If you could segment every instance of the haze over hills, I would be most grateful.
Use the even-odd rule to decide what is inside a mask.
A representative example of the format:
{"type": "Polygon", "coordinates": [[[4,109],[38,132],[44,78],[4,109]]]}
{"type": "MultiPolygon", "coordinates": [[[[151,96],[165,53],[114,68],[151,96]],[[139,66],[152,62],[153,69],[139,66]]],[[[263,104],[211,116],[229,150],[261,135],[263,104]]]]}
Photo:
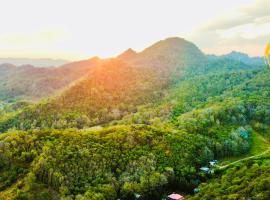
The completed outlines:
{"type": "Polygon", "coordinates": [[[251,57],[244,53],[233,51],[232,52],[228,54],[223,56],[223,57],[232,59],[243,62],[247,64],[254,65],[259,64],[264,65],[264,62],[263,57],[251,57]]]}
{"type": "Polygon", "coordinates": [[[45,59],[47,58],[41,59],[43,58],[38,59],[22,58],[0,58],[0,64],[10,64],[18,66],[25,65],[32,65],[36,67],[55,67],[63,65],[68,63],[71,61],[60,59],[45,59]]]}
{"type": "Polygon", "coordinates": [[[264,61],[263,57],[251,57],[248,55],[244,53],[233,51],[231,53],[220,56],[209,55],[208,57],[211,59],[217,59],[221,57],[221,58],[230,59],[237,61],[242,62],[249,65],[264,65],[264,61]]]}
{"type": "Polygon", "coordinates": [[[44,97],[48,97],[65,88],[65,90],[55,97],[42,104],[38,104],[15,117],[21,118],[23,116],[25,122],[18,120],[19,124],[13,123],[9,124],[9,119],[4,124],[4,130],[13,127],[24,127],[24,129],[28,129],[34,125],[29,126],[35,119],[35,126],[39,128],[43,126],[54,127],[62,127],[61,121],[66,123],[70,127],[89,127],[100,124],[106,124],[113,120],[118,120],[137,111],[138,106],[154,102],[164,96],[169,88],[183,78],[196,75],[203,76],[209,74],[227,73],[256,70],[262,68],[257,58],[255,59],[244,56],[246,59],[238,60],[239,56],[232,54],[225,56],[208,58],[193,44],[181,38],[169,38],[158,42],[147,48],[143,51],[137,53],[131,49],[127,50],[114,59],[101,60],[97,57],[88,60],[71,63],[57,68],[35,68],[32,66],[24,66],[20,67],[10,66],[2,66],[3,73],[1,92],[3,97],[8,98],[21,97],[26,96],[31,99],[38,99],[44,97]],[[72,84],[69,88],[66,87],[72,84]]]}
{"type": "Polygon", "coordinates": [[[269,187],[270,109],[270,72],[261,62],[260,58],[250,58],[243,54],[234,53],[224,56],[207,56],[194,44],[181,38],[169,38],[158,42],[139,53],[129,49],[113,59],[100,59],[96,57],[91,59],[67,64],[56,68],[37,68],[28,65],[19,67],[8,65],[0,65],[1,94],[6,99],[30,97],[34,98],[51,97],[33,104],[16,100],[3,106],[0,110],[0,141],[0,199],[55,200],[115,200],[119,199],[134,200],[138,197],[143,200],[161,199],[176,191],[184,195],[186,199],[239,199],[243,198],[270,199],[269,187]],[[218,159],[218,164],[213,167],[208,162],[218,159]],[[205,172],[202,168],[212,170],[205,172]],[[254,179],[258,176],[262,181],[254,179]]]}
{"type": "MultiPolygon", "coordinates": [[[[86,75],[89,69],[94,66],[100,64],[101,60],[98,58],[93,58],[89,60],[70,63],[56,68],[36,68],[32,66],[23,66],[19,67],[11,66],[9,69],[6,64],[1,66],[0,71],[3,70],[0,74],[1,86],[0,96],[11,97],[29,96],[27,97],[37,99],[53,94],[56,91],[63,88],[72,82],[86,75]]],[[[196,46],[191,43],[179,38],[170,38],[163,41],[158,42],[150,47],[139,53],[129,50],[118,57],[120,59],[135,67],[152,68],[155,72],[159,74],[160,81],[167,82],[170,78],[170,74],[174,73],[178,77],[184,68],[205,62],[206,58],[200,50],[196,46]]]]}
{"type": "MultiPolygon", "coordinates": [[[[49,96],[64,88],[73,82],[81,78],[88,73],[89,69],[95,66],[99,66],[103,61],[96,57],[88,60],[69,63],[58,67],[46,68],[36,68],[36,66],[28,65],[23,65],[19,67],[8,64],[2,64],[0,67],[0,79],[1,83],[0,94],[0,99],[15,98],[24,98],[37,100],[38,99],[49,96]]],[[[206,56],[193,44],[181,38],[169,38],[158,42],[147,48],[143,51],[138,53],[130,49],[124,52],[120,55],[117,58],[135,67],[152,68],[158,75],[161,82],[173,81],[173,76],[178,77],[184,72],[187,67],[197,68],[209,62],[218,62],[222,58],[232,60],[231,62],[242,62],[251,67],[253,66],[257,66],[263,63],[263,59],[259,58],[251,58],[244,54],[234,53],[219,57],[206,56]],[[219,59],[216,61],[211,61],[211,60],[219,59]]]]}
{"type": "Polygon", "coordinates": [[[81,78],[88,73],[91,69],[93,67],[99,66],[100,62],[103,62],[98,58],[92,58],[92,59],[70,63],[59,67],[42,68],[38,68],[31,65],[23,65],[18,67],[10,64],[4,64],[0,65],[0,99],[6,99],[19,98],[31,100],[37,100],[43,97],[47,97],[53,94],[57,91],[62,89],[66,87],[73,82],[81,78]]]}

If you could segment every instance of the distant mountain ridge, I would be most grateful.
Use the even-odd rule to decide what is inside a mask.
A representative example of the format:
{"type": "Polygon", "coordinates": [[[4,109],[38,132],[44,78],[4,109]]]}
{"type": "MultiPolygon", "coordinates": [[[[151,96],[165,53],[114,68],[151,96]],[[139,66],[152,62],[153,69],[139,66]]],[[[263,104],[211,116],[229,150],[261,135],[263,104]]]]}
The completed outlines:
{"type": "MultiPolygon", "coordinates": [[[[99,59],[97,56],[91,59],[68,63],[59,67],[41,68],[34,67],[33,65],[24,65],[17,67],[11,64],[4,64],[0,65],[0,98],[26,97],[29,99],[37,99],[47,97],[64,88],[73,82],[83,77],[88,74],[90,69],[95,66],[98,66],[107,59],[99,59]]],[[[202,52],[193,44],[181,38],[168,38],[152,45],[141,52],[136,53],[133,49],[129,49],[117,57],[117,59],[121,60],[129,65],[134,67],[145,68],[155,71],[160,82],[164,84],[172,79],[172,73],[175,77],[179,77],[184,69],[194,65],[199,66],[203,62],[205,62],[206,58],[202,52]]]]}
{"type": "Polygon", "coordinates": [[[264,65],[264,61],[263,57],[258,57],[260,56],[255,57],[251,57],[247,54],[241,52],[233,51],[232,52],[221,56],[212,55],[208,55],[208,58],[212,60],[215,59],[223,58],[226,59],[230,59],[244,63],[250,65],[264,65]]]}
{"type": "Polygon", "coordinates": [[[91,59],[75,62],[70,63],[59,67],[41,68],[36,67],[31,65],[23,65],[19,67],[11,64],[4,64],[0,65],[0,99],[5,99],[23,97],[21,98],[31,100],[33,99],[35,100],[55,94],[55,92],[62,89],[66,87],[73,82],[83,77],[90,71],[92,67],[97,66],[103,61],[96,57],[91,59]]]}
{"type": "Polygon", "coordinates": [[[43,58],[39,59],[21,58],[0,58],[0,64],[7,64],[5,63],[12,64],[17,66],[26,65],[32,65],[36,67],[55,67],[63,65],[69,63],[70,61],[62,59],[51,59],[43,58]]]}
{"type": "MultiPolygon", "coordinates": [[[[136,52],[130,48],[115,58],[120,60],[130,66],[142,69],[143,68],[147,69],[153,72],[161,84],[161,85],[165,85],[172,81],[178,80],[188,68],[189,71],[197,71],[200,67],[202,73],[209,68],[217,70],[221,68],[234,69],[240,69],[253,68],[264,64],[262,58],[251,58],[246,54],[235,52],[222,56],[207,56],[194,44],[182,38],[172,37],[157,42],[140,52],[136,52]]],[[[12,64],[0,64],[0,99],[16,98],[19,97],[30,99],[38,99],[50,96],[63,89],[75,82],[86,76],[93,68],[101,66],[107,59],[101,59],[97,57],[89,59],[65,64],[58,67],[37,67],[29,63],[18,67],[12,64]]]]}

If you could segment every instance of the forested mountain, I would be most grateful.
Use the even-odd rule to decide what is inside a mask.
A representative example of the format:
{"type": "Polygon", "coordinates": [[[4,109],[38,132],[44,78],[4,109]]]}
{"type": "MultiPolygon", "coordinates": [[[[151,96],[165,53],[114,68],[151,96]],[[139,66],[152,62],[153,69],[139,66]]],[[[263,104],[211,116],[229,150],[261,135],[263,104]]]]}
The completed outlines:
{"type": "MultiPolygon", "coordinates": [[[[27,130],[31,127],[57,127],[61,128],[74,127],[87,127],[99,124],[103,124],[121,118],[126,114],[137,111],[137,106],[155,101],[163,96],[164,89],[168,87],[170,82],[181,76],[185,69],[189,67],[199,65],[199,60],[204,63],[206,59],[199,49],[193,44],[182,39],[175,38],[171,38],[157,43],[138,54],[130,53],[134,55],[125,60],[122,59],[126,56],[121,55],[116,59],[104,61],[100,67],[94,67],[92,71],[81,81],[65,91],[59,96],[43,104],[28,108],[24,111],[16,116],[17,120],[8,119],[6,123],[1,127],[7,128],[11,126],[20,127],[27,130]],[[12,124],[8,123],[11,120],[12,124]]],[[[61,67],[59,70],[68,69],[74,70],[74,64],[61,67]]],[[[84,69],[80,62],[77,65],[84,69]]]]}
{"type": "Polygon", "coordinates": [[[270,70],[263,65],[223,56],[212,58],[207,57],[193,44],[180,38],[171,38],[158,42],[140,53],[129,49],[116,58],[103,60],[96,59],[63,66],[56,70],[68,70],[81,69],[76,77],[83,77],[53,97],[34,104],[19,101],[3,106],[0,110],[0,193],[0,199],[5,199],[87,200],[140,199],[145,200],[166,198],[169,193],[176,192],[180,193],[188,199],[270,199],[268,173],[270,150],[270,70]],[[201,167],[208,167],[213,159],[218,160],[218,165],[212,168],[210,173],[202,172],[201,167]]]}
{"type": "Polygon", "coordinates": [[[0,99],[7,100],[17,98],[32,100],[36,100],[53,94],[57,91],[66,87],[73,82],[83,77],[92,67],[97,66],[102,62],[99,58],[93,58],[88,60],[70,63],[60,67],[40,68],[35,67],[30,65],[17,66],[9,64],[4,64],[0,65],[0,99]]]}
{"type": "Polygon", "coordinates": [[[223,58],[238,61],[252,66],[263,65],[264,65],[264,61],[263,57],[251,57],[244,53],[233,51],[231,53],[220,56],[216,56],[212,55],[208,56],[208,58],[213,60],[221,58],[223,58]]]}
{"type": "Polygon", "coordinates": [[[232,51],[232,52],[226,55],[225,55],[221,57],[232,59],[243,62],[244,63],[252,65],[263,65],[264,63],[263,57],[250,57],[246,54],[240,52],[232,51]]]}
{"type": "MultiPolygon", "coordinates": [[[[91,59],[77,62],[69,63],[59,67],[43,68],[38,68],[31,65],[27,65],[17,66],[9,64],[4,64],[0,65],[0,99],[4,100],[6,99],[19,98],[33,100],[37,100],[41,98],[47,97],[66,87],[71,83],[81,78],[88,73],[91,68],[95,66],[99,66],[102,62],[102,60],[96,57],[91,59]]],[[[141,52],[137,53],[130,49],[117,58],[135,67],[149,68],[158,73],[159,80],[162,82],[167,82],[180,76],[183,71],[183,69],[189,66],[200,66],[205,61],[205,57],[201,51],[193,44],[180,38],[171,38],[158,42],[150,47],[141,52]]]]}
{"type": "Polygon", "coordinates": [[[160,79],[168,81],[169,80],[173,80],[179,78],[185,69],[192,66],[195,67],[200,67],[205,64],[207,59],[205,55],[192,43],[181,38],[167,38],[169,39],[162,40],[156,43],[142,51],[143,52],[136,53],[129,50],[119,57],[121,59],[133,65],[138,67],[151,68],[157,72],[160,79]]]}

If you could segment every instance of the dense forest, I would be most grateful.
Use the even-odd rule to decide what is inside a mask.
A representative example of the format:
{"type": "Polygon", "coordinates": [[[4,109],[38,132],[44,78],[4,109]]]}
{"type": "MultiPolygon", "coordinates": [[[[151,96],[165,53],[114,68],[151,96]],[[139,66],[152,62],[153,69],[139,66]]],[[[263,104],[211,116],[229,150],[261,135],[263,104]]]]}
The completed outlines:
{"type": "Polygon", "coordinates": [[[270,199],[270,180],[269,173],[270,165],[269,161],[270,157],[268,156],[261,158],[258,160],[251,160],[247,162],[239,164],[229,169],[224,172],[220,172],[219,176],[215,178],[208,183],[201,184],[201,191],[190,199],[215,199],[217,196],[221,199],[270,199]]]}
{"type": "MultiPolygon", "coordinates": [[[[165,199],[171,193],[176,192],[184,195],[186,199],[269,199],[270,181],[269,177],[270,155],[270,72],[259,58],[254,59],[236,52],[221,57],[204,55],[194,44],[179,38],[171,38],[159,42],[139,53],[130,49],[116,58],[98,61],[96,65],[85,65],[80,68],[83,75],[75,77],[73,84],[60,87],[54,95],[35,103],[13,97],[0,102],[0,199],[33,200],[69,200],[74,199],[78,200],[149,199],[165,199]],[[203,172],[201,167],[211,167],[210,173],[203,172]],[[212,167],[208,164],[213,160],[218,160],[218,164],[212,167]]],[[[67,65],[74,71],[73,64],[67,65]]]]}

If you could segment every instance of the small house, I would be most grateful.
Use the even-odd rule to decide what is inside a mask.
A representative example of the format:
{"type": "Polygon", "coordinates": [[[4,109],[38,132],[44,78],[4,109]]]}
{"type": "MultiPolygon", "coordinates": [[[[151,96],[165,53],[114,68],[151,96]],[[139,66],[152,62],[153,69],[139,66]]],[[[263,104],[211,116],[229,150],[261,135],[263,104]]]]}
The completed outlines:
{"type": "Polygon", "coordinates": [[[202,167],[199,169],[203,172],[208,173],[210,172],[210,168],[208,167],[202,167]]]}
{"type": "Polygon", "coordinates": [[[184,200],[184,197],[179,194],[172,194],[168,196],[168,200],[184,200]]]}
{"type": "Polygon", "coordinates": [[[215,166],[218,162],[217,160],[213,160],[209,162],[209,163],[211,167],[215,166]]]}
{"type": "Polygon", "coordinates": [[[138,199],[142,196],[141,195],[137,193],[134,193],[135,198],[138,199]]]}

